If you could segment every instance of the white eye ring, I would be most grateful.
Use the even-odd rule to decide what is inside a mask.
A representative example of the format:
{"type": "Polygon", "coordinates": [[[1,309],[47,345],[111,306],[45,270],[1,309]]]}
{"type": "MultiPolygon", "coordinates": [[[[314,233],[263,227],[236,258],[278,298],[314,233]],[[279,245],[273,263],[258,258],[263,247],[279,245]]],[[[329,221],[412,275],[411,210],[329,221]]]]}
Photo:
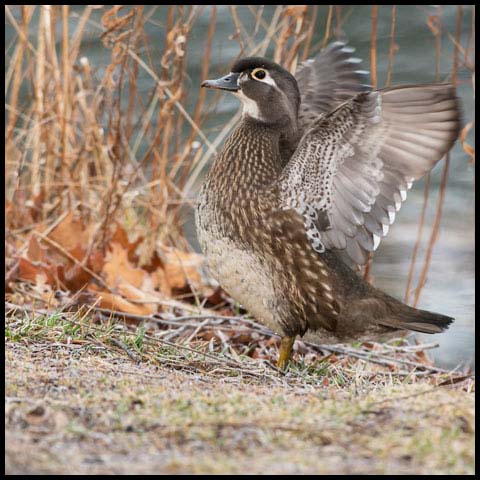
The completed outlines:
{"type": "Polygon", "coordinates": [[[256,68],[252,71],[251,75],[253,79],[260,80],[260,81],[267,77],[267,72],[265,69],[261,68],[256,68]],[[259,75],[261,76],[256,76],[259,75]]]}
{"type": "Polygon", "coordinates": [[[254,80],[268,84],[276,88],[277,86],[274,80],[266,69],[259,67],[260,68],[256,68],[251,72],[251,76],[254,80]],[[259,73],[264,74],[264,77],[260,78],[259,79],[256,75],[259,73]]]}

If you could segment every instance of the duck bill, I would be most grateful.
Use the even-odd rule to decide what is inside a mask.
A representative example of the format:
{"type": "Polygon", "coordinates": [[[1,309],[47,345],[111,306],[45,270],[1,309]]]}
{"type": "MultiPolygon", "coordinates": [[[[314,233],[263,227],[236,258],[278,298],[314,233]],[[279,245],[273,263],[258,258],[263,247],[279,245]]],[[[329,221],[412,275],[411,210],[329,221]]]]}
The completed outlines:
{"type": "Polygon", "coordinates": [[[240,90],[240,88],[238,84],[238,80],[240,73],[229,73],[223,77],[213,80],[206,80],[202,82],[201,87],[225,90],[234,92],[240,90]]]}

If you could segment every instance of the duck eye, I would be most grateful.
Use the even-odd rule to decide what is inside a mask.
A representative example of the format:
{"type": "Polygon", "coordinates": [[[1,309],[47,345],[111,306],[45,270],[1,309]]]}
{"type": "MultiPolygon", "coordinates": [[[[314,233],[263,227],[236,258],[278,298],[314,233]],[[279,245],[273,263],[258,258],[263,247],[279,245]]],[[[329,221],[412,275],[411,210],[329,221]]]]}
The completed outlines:
{"type": "Polygon", "coordinates": [[[265,78],[266,76],[266,72],[264,69],[260,68],[256,68],[252,73],[252,77],[256,79],[261,80],[265,78]]]}

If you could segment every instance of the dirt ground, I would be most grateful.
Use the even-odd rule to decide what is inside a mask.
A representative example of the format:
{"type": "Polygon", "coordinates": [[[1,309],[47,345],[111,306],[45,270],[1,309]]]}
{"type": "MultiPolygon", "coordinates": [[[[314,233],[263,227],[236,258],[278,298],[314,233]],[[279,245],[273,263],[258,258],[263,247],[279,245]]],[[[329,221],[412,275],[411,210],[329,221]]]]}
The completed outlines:
{"type": "Polygon", "coordinates": [[[386,382],[382,385],[362,382],[344,389],[289,382],[289,374],[279,381],[241,376],[224,376],[202,370],[201,364],[195,370],[137,362],[126,355],[106,355],[102,348],[86,344],[8,340],[6,344],[6,474],[349,474],[474,474],[474,387],[433,386],[426,383],[398,384],[386,382]]]}

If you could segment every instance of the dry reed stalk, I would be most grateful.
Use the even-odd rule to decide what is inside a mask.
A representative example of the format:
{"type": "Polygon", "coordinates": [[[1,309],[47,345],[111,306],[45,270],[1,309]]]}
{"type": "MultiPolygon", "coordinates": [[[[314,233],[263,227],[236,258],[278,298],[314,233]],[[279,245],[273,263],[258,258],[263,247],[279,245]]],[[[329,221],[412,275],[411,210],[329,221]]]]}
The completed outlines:
{"type": "Polygon", "coordinates": [[[290,72],[294,73],[296,70],[299,57],[299,51],[302,46],[304,47],[308,34],[308,28],[305,33],[301,33],[306,29],[304,27],[308,22],[307,18],[308,14],[308,6],[298,6],[294,8],[291,8],[291,15],[294,22],[292,25],[292,31],[291,35],[293,41],[285,60],[285,66],[290,72]]]}
{"type": "Polygon", "coordinates": [[[328,11],[326,22],[324,37],[322,43],[322,48],[325,48],[331,36],[331,24],[333,16],[333,7],[334,6],[330,5],[328,11]]]}
{"type": "Polygon", "coordinates": [[[410,299],[411,288],[411,284],[412,284],[415,266],[417,256],[420,245],[423,228],[425,220],[426,210],[429,195],[430,185],[430,172],[428,172],[425,177],[425,182],[423,203],[419,221],[418,225],[416,242],[413,251],[408,274],[407,281],[405,289],[405,293],[404,302],[408,304],[410,299]]]}
{"type": "MultiPolygon", "coordinates": [[[[405,303],[409,303],[411,291],[411,286],[413,279],[415,269],[415,265],[418,253],[420,247],[429,196],[430,188],[430,172],[428,172],[425,178],[424,194],[422,208],[418,225],[416,241],[412,254],[405,290],[405,303]]],[[[441,40],[442,24],[440,16],[435,16],[428,19],[427,24],[434,35],[435,43],[436,60],[435,63],[435,80],[437,83],[440,79],[441,40]]]]}
{"type": "Polygon", "coordinates": [[[301,58],[301,61],[305,61],[309,56],[310,46],[313,38],[314,30],[316,24],[316,20],[318,15],[319,5],[313,5],[311,17],[309,20],[309,25],[301,58]]]}
{"type": "Polygon", "coordinates": [[[377,32],[378,10],[378,6],[373,4],[372,9],[372,23],[370,41],[370,65],[371,81],[373,89],[377,89],[377,76],[376,59],[377,55],[376,42],[377,32]]]}
{"type": "MultiPolygon", "coordinates": [[[[472,15],[471,26],[470,35],[465,49],[465,53],[464,58],[465,64],[469,63],[470,50],[475,43],[475,5],[472,5],[472,15]]],[[[474,70],[474,65],[472,65],[472,70],[474,70]]],[[[474,82],[473,84],[473,89],[474,87],[474,82]]]]}
{"type": "Polygon", "coordinates": [[[41,141],[42,133],[40,123],[44,113],[44,99],[45,77],[45,46],[46,10],[51,6],[45,5],[40,7],[40,17],[37,38],[37,55],[36,64],[35,83],[34,87],[35,91],[35,112],[33,120],[34,124],[33,129],[33,145],[31,175],[33,187],[32,192],[34,197],[39,196],[41,183],[40,172],[41,141]]]}
{"type": "Polygon", "coordinates": [[[266,24],[266,32],[264,40],[258,43],[248,54],[252,56],[256,55],[263,56],[267,50],[268,47],[273,40],[276,44],[275,34],[281,29],[283,25],[280,20],[282,15],[283,10],[283,6],[277,6],[271,19],[270,24],[266,24]]]}
{"type": "Polygon", "coordinates": [[[446,188],[450,156],[448,152],[445,160],[445,164],[442,176],[438,201],[437,207],[431,234],[425,257],[424,264],[421,271],[416,289],[415,290],[415,295],[413,305],[415,308],[418,304],[418,303],[422,289],[426,283],[427,275],[433,251],[433,248],[438,237],[438,234],[442,211],[443,204],[446,188]]]}
{"type": "MultiPolygon", "coordinates": [[[[159,154],[161,146],[162,131],[165,127],[164,123],[168,116],[162,105],[166,105],[163,100],[166,96],[165,91],[169,75],[167,58],[171,49],[170,33],[174,25],[174,6],[169,6],[166,22],[165,44],[164,53],[160,62],[161,68],[160,78],[157,81],[157,93],[159,100],[159,109],[157,119],[157,133],[154,138],[155,152],[153,159],[151,182],[157,187],[151,191],[151,196],[159,198],[163,205],[162,212],[166,212],[166,207],[165,198],[169,195],[165,188],[164,180],[166,165],[163,164],[165,157],[159,154]]],[[[150,212],[149,223],[155,229],[155,217],[153,212],[150,212]]]]}
{"type": "MultiPolygon", "coordinates": [[[[12,14],[8,5],[5,5],[5,14],[9,21],[10,25],[14,28],[20,39],[27,46],[29,51],[35,55],[37,55],[37,52],[33,44],[29,41],[28,36],[28,29],[26,33],[26,31],[20,27],[12,14]]],[[[34,8],[23,10],[22,12],[22,16],[24,11],[28,13],[28,20],[27,25],[32,17],[35,6],[30,6],[34,8]]],[[[30,7],[27,5],[23,5],[23,7],[30,7]]]]}
{"type": "Polygon", "coordinates": [[[391,22],[390,37],[389,58],[387,70],[387,74],[386,87],[390,87],[391,83],[393,66],[393,62],[395,53],[395,46],[394,37],[395,33],[396,15],[396,5],[392,5],[391,22]]]}
{"type": "MultiPolygon", "coordinates": [[[[23,132],[26,131],[15,125],[25,117],[19,110],[19,97],[22,80],[24,73],[23,64],[26,56],[28,43],[28,31],[29,23],[32,17],[33,7],[25,6],[21,7],[22,24],[17,26],[8,6],[4,8],[7,16],[14,25],[20,39],[11,60],[11,64],[8,67],[5,84],[5,97],[7,97],[10,82],[8,80],[9,77],[13,78],[9,98],[10,105],[5,105],[8,112],[8,122],[6,130],[5,147],[5,198],[10,201],[15,198],[15,193],[19,191],[23,177],[21,174],[21,163],[10,160],[18,155],[19,150],[14,141],[14,131],[23,132]]],[[[6,225],[10,225],[10,220],[15,218],[18,206],[15,202],[12,202],[12,208],[5,213],[6,217],[6,225]]],[[[16,136],[20,136],[19,132],[16,136]]]]}
{"type": "Polygon", "coordinates": [[[298,50],[306,37],[306,33],[302,33],[302,28],[306,20],[307,6],[303,5],[287,6],[283,11],[282,27],[280,31],[273,58],[275,62],[283,65],[283,67],[290,71],[295,71],[296,67],[298,50]]]}
{"type": "Polygon", "coordinates": [[[255,7],[248,5],[248,8],[254,16],[255,18],[255,23],[254,27],[253,36],[256,36],[259,30],[261,21],[265,6],[261,4],[256,12],[254,8],[255,7]]]}
{"type": "MultiPolygon", "coordinates": [[[[49,72],[52,76],[53,82],[48,82],[52,86],[52,90],[48,91],[46,96],[45,111],[54,111],[56,117],[52,123],[52,130],[57,131],[58,127],[57,121],[62,118],[65,104],[61,92],[59,91],[62,79],[57,56],[56,47],[55,31],[57,17],[56,12],[56,7],[46,11],[48,28],[46,28],[46,33],[45,37],[46,43],[46,56],[51,66],[49,72]]],[[[43,181],[44,181],[45,202],[43,206],[43,217],[46,218],[48,207],[48,199],[53,196],[54,185],[56,181],[55,174],[55,169],[57,161],[55,152],[61,148],[58,144],[57,135],[45,134],[45,168],[43,181]]]]}
{"type": "MultiPolygon", "coordinates": [[[[422,290],[426,282],[428,272],[430,264],[434,246],[438,237],[440,223],[448,176],[450,157],[450,153],[447,153],[441,181],[438,202],[431,234],[427,248],[424,263],[419,278],[415,294],[413,306],[417,306],[422,290]]],[[[459,4],[457,11],[456,38],[453,61],[453,72],[452,83],[457,86],[458,80],[459,49],[462,26],[462,8],[459,4]]]]}
{"type": "MultiPolygon", "coordinates": [[[[150,220],[152,228],[155,232],[160,232],[162,226],[165,227],[167,223],[166,217],[168,208],[168,202],[173,193],[169,187],[173,179],[171,173],[167,174],[167,166],[170,162],[174,168],[179,162],[180,139],[183,123],[183,116],[176,114],[176,106],[180,105],[185,93],[182,86],[186,73],[186,65],[185,61],[187,38],[191,25],[184,9],[180,7],[179,12],[180,17],[175,23],[167,36],[166,47],[167,52],[164,56],[162,63],[164,67],[163,78],[166,78],[168,67],[173,67],[172,84],[177,87],[173,93],[167,94],[168,88],[163,87],[163,93],[170,97],[163,105],[159,113],[158,128],[162,130],[162,135],[156,139],[161,154],[156,156],[157,160],[154,164],[154,172],[152,176],[152,181],[161,180],[157,188],[157,194],[162,203],[161,210],[165,216],[160,218],[152,213],[150,220]],[[175,153],[171,157],[170,152],[172,148],[175,153]],[[172,138],[175,143],[171,144],[172,138]]],[[[191,148],[191,143],[186,143],[185,149],[188,155],[191,148]]]]}
{"type": "MultiPolygon", "coordinates": [[[[215,4],[212,8],[205,46],[204,57],[201,70],[201,78],[204,79],[208,78],[209,69],[211,60],[211,51],[214,32],[215,34],[216,10],[215,4]]],[[[200,127],[204,121],[201,116],[206,94],[206,89],[200,89],[193,117],[193,122],[200,127]]],[[[192,151],[191,146],[196,136],[196,132],[192,130],[185,144],[191,147],[185,150],[188,155],[185,154],[181,156],[179,162],[174,166],[173,170],[183,164],[192,151]]],[[[190,160],[185,167],[178,183],[180,190],[184,187],[192,168],[192,163],[190,160]]]]}
{"type": "MultiPolygon", "coordinates": [[[[134,62],[129,72],[128,79],[129,83],[128,90],[129,93],[128,98],[128,104],[126,108],[125,131],[125,136],[128,142],[133,135],[134,122],[133,118],[136,113],[136,103],[141,100],[137,94],[138,63],[134,62]]],[[[132,27],[135,32],[143,32],[144,26],[144,7],[139,5],[132,27]]],[[[132,37],[132,42],[131,47],[133,50],[137,50],[142,36],[138,34],[132,37]]]]}
{"type": "MultiPolygon", "coordinates": [[[[278,40],[276,42],[275,53],[274,51],[273,61],[276,63],[282,64],[282,56],[285,50],[285,46],[286,46],[289,35],[290,24],[287,17],[284,14],[281,23],[281,27],[278,40]]],[[[283,10],[282,13],[283,15],[283,10]]]]}
{"type": "MultiPolygon", "coordinates": [[[[194,10],[191,6],[187,11],[183,6],[178,8],[181,15],[180,34],[175,42],[176,56],[174,61],[176,65],[174,69],[177,75],[173,77],[174,84],[179,85],[178,102],[182,103],[186,100],[187,92],[183,85],[187,75],[186,68],[186,62],[188,47],[188,39],[192,25],[192,20],[194,17],[194,10]]],[[[171,161],[177,161],[181,149],[183,145],[182,140],[182,135],[185,118],[181,115],[177,114],[174,120],[174,134],[173,139],[175,143],[172,148],[175,152],[171,161]]],[[[177,215],[173,211],[172,215],[177,215]]],[[[191,145],[186,146],[190,149],[191,145]]]]}
{"type": "Polygon", "coordinates": [[[462,23],[462,17],[463,13],[462,6],[458,4],[457,9],[457,16],[456,33],[454,45],[455,47],[454,51],[453,64],[453,72],[452,83],[457,86],[458,82],[459,57],[461,41],[462,23]]]}
{"type": "MultiPolygon", "coordinates": [[[[68,134],[67,130],[70,119],[70,102],[69,98],[70,94],[69,90],[70,84],[70,72],[72,67],[69,60],[69,29],[68,25],[69,7],[68,5],[62,5],[62,88],[63,97],[62,100],[63,109],[61,119],[61,130],[62,154],[61,158],[63,179],[67,184],[71,177],[68,138],[68,134]]],[[[70,205],[74,204],[73,192],[69,189],[70,197],[70,205]]]]}
{"type": "Polygon", "coordinates": [[[247,44],[247,48],[252,51],[252,47],[251,43],[254,39],[254,38],[258,33],[261,25],[266,32],[269,28],[269,24],[263,19],[264,6],[259,6],[258,10],[255,10],[255,6],[249,4],[247,7],[252,15],[255,19],[254,31],[252,35],[249,39],[247,44]]]}
{"type": "Polygon", "coordinates": [[[242,29],[244,32],[244,28],[242,28],[241,23],[238,18],[237,11],[237,7],[230,4],[229,8],[234,26],[235,30],[235,34],[230,35],[229,39],[235,39],[238,41],[240,48],[240,56],[244,56],[245,52],[245,47],[242,36],[242,29]]]}
{"type": "Polygon", "coordinates": [[[336,36],[340,35],[341,29],[342,23],[343,25],[344,20],[342,17],[342,6],[340,5],[335,5],[335,21],[336,23],[334,35],[336,36]]]}
{"type": "MultiPolygon", "coordinates": [[[[377,25],[378,15],[378,6],[374,5],[372,8],[372,24],[370,42],[370,64],[371,80],[372,88],[375,89],[377,88],[377,70],[376,59],[377,55],[376,50],[377,25]]],[[[367,257],[367,261],[365,267],[364,266],[363,278],[372,285],[373,279],[370,274],[373,257],[373,253],[369,252],[367,257]]]]}
{"type": "MultiPolygon", "coordinates": [[[[159,219],[154,211],[150,211],[149,220],[150,228],[155,232],[157,231],[159,222],[165,222],[167,205],[168,191],[165,184],[168,149],[168,139],[165,135],[170,132],[171,126],[171,113],[170,109],[171,103],[167,103],[164,99],[166,95],[164,90],[166,86],[162,86],[159,81],[157,89],[157,93],[159,98],[159,109],[157,119],[157,125],[158,133],[155,137],[155,147],[153,159],[151,182],[157,182],[156,187],[151,192],[152,202],[159,201],[160,205],[161,216],[159,219]]],[[[162,83],[167,84],[169,75],[168,62],[168,58],[172,49],[170,33],[174,27],[174,7],[170,6],[168,11],[164,53],[161,62],[161,73],[160,78],[162,83]]],[[[155,248],[152,242],[150,249],[155,248]]]]}
{"type": "MultiPolygon", "coordinates": [[[[13,132],[17,119],[17,109],[19,93],[23,68],[24,53],[27,40],[28,25],[31,18],[31,8],[25,5],[21,6],[22,17],[22,21],[18,31],[22,32],[14,54],[12,59],[13,71],[13,82],[9,99],[10,105],[10,109],[7,127],[6,130],[6,151],[10,150],[13,132]]],[[[7,6],[5,10],[9,10],[7,6]]]]}
{"type": "Polygon", "coordinates": [[[123,42],[125,38],[128,45],[135,33],[130,27],[137,12],[135,7],[122,17],[117,16],[122,6],[117,6],[103,14],[102,21],[106,29],[102,36],[105,42],[109,42],[112,46],[111,63],[108,68],[105,78],[108,107],[108,157],[111,164],[111,175],[106,176],[105,194],[101,202],[101,219],[100,236],[94,240],[99,249],[104,252],[110,235],[110,227],[113,223],[117,212],[121,204],[122,196],[119,192],[120,181],[129,153],[123,131],[121,100],[124,88],[124,79],[126,74],[128,57],[123,42]],[[114,82],[113,75],[116,69],[119,70],[118,81],[114,82]],[[113,93],[115,86],[118,93],[115,97],[113,93]]]}
{"type": "Polygon", "coordinates": [[[74,65],[78,57],[80,47],[85,30],[86,27],[91,15],[94,8],[93,6],[89,6],[87,5],[83,13],[80,18],[78,25],[74,33],[70,42],[69,53],[70,57],[69,61],[70,65],[74,65]]]}

